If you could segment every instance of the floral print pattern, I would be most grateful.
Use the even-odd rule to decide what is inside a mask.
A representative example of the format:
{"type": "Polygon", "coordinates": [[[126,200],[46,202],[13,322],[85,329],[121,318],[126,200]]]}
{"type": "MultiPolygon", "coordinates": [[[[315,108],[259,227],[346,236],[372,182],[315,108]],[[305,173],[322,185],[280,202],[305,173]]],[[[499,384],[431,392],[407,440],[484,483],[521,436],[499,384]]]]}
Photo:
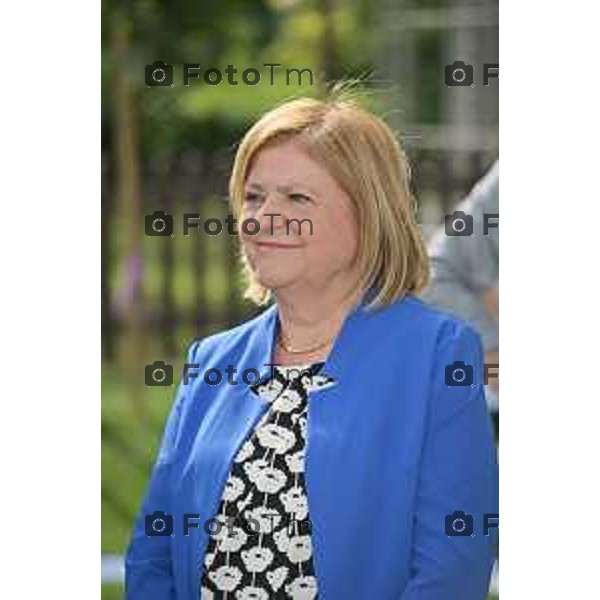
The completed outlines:
{"type": "Polygon", "coordinates": [[[318,587],[314,568],[310,521],[304,474],[309,395],[311,390],[334,384],[333,379],[320,373],[324,363],[316,363],[308,367],[275,367],[270,378],[251,387],[252,391],[269,403],[268,409],[236,454],[221,499],[216,519],[223,527],[212,527],[200,580],[200,600],[267,600],[274,598],[301,600],[314,600],[318,598],[318,587]]]}

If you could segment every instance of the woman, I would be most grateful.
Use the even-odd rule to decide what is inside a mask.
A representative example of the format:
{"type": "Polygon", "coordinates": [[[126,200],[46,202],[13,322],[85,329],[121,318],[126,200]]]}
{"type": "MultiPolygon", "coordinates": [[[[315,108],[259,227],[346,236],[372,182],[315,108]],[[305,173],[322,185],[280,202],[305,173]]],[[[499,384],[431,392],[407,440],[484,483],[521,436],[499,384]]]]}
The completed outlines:
{"type": "Polygon", "coordinates": [[[469,326],[413,297],[428,283],[426,251],[413,215],[406,160],[390,129],[378,118],[349,101],[299,99],[269,112],[249,130],[238,149],[229,186],[235,217],[246,225],[239,228],[243,259],[249,279],[247,295],[261,305],[272,302],[256,319],[194,343],[187,362],[223,372],[235,367],[238,384],[211,385],[201,376],[182,383],[167,423],[162,444],[126,558],[126,584],[128,600],[253,599],[283,598],[341,600],[481,600],[485,598],[492,561],[492,538],[483,534],[484,514],[497,513],[497,475],[495,453],[484,400],[481,340],[469,326]],[[239,374],[257,369],[260,381],[240,383],[239,374]],[[306,369],[300,376],[289,367],[306,369]]]}

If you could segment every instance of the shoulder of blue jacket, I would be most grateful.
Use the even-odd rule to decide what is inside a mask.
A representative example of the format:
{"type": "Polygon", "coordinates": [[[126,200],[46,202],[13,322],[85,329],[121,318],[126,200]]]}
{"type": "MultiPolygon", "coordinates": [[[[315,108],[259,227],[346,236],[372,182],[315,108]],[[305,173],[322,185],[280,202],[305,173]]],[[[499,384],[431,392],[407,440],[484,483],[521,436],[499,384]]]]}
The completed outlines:
{"type": "Polygon", "coordinates": [[[435,348],[454,342],[462,346],[466,344],[471,347],[481,349],[482,345],[481,337],[474,325],[446,310],[430,304],[426,301],[418,297],[409,295],[403,301],[389,307],[399,315],[403,310],[404,325],[413,324],[412,333],[423,339],[429,337],[435,348]]]}
{"type": "Polygon", "coordinates": [[[188,354],[188,362],[194,363],[205,362],[207,358],[215,356],[215,352],[218,352],[219,356],[227,355],[227,353],[243,347],[245,342],[267,318],[274,306],[270,306],[254,317],[247,320],[226,330],[220,331],[205,337],[196,339],[191,345],[188,354]]]}
{"type": "Polygon", "coordinates": [[[431,304],[427,301],[417,296],[411,296],[406,298],[406,304],[408,309],[421,320],[430,323],[438,328],[457,330],[465,330],[477,335],[475,329],[470,323],[446,309],[431,304]]]}
{"type": "Polygon", "coordinates": [[[452,321],[458,321],[458,319],[451,314],[434,306],[417,296],[410,294],[374,312],[372,318],[395,322],[404,321],[406,325],[411,324],[418,327],[423,334],[426,329],[438,330],[445,322],[452,321]]]}

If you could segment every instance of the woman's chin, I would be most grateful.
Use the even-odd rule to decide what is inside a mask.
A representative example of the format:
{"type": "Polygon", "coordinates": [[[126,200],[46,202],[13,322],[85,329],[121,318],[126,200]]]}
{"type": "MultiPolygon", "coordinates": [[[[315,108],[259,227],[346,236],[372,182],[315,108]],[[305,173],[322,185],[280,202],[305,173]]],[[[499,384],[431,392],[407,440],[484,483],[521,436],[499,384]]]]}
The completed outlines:
{"type": "Polygon", "coordinates": [[[282,272],[264,271],[257,270],[254,274],[260,285],[271,290],[274,290],[285,287],[293,283],[297,278],[289,272],[281,273],[282,272]]]}

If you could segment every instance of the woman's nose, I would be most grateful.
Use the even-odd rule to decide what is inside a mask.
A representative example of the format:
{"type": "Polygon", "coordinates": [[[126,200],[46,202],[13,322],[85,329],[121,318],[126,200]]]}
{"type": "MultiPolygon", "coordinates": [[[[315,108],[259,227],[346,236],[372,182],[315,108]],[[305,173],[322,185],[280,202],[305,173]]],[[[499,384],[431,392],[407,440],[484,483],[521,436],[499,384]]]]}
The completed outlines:
{"type": "Polygon", "coordinates": [[[286,217],[283,203],[278,200],[276,194],[269,194],[253,216],[260,223],[260,230],[263,235],[272,235],[277,232],[285,232],[286,228],[286,217]]]}

